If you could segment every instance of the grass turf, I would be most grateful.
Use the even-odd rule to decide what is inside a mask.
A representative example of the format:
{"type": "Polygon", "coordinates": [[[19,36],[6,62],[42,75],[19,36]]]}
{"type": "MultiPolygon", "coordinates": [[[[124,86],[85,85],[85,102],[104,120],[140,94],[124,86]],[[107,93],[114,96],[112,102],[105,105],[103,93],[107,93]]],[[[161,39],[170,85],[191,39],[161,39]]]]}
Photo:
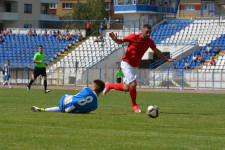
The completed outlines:
{"type": "Polygon", "coordinates": [[[79,91],[65,90],[51,90],[51,93],[45,94],[41,89],[33,89],[29,92],[24,89],[16,89],[10,90],[6,88],[0,90],[1,113],[0,122],[0,149],[107,149],[111,150],[116,149],[132,149],[136,150],[153,149],[164,149],[168,150],[183,149],[210,149],[225,149],[225,94],[201,94],[179,93],[160,93],[138,92],[137,100],[143,112],[138,114],[132,111],[130,96],[117,91],[113,91],[104,96],[101,95],[98,102],[99,106],[97,110],[87,114],[69,114],[57,112],[50,113],[44,112],[42,113],[30,111],[30,107],[34,105],[40,107],[51,107],[58,106],[58,102],[62,95],[66,94],[75,94],[79,91]],[[147,117],[145,113],[146,107],[152,104],[159,106],[161,112],[159,117],[155,119],[147,117]]]}

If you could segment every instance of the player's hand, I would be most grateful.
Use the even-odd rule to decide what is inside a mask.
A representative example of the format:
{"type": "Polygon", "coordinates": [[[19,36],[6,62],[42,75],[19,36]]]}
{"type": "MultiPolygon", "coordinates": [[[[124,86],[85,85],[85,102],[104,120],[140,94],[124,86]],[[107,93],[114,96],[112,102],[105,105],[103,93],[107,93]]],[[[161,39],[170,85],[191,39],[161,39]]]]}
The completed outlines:
{"type": "Polygon", "coordinates": [[[113,39],[111,40],[115,41],[117,40],[117,34],[115,34],[112,32],[110,34],[109,32],[109,36],[113,39]]]}
{"type": "Polygon", "coordinates": [[[38,61],[41,63],[44,61],[42,60],[38,61]]]}
{"type": "Polygon", "coordinates": [[[168,59],[167,62],[172,62],[176,61],[176,59],[168,59]]]}

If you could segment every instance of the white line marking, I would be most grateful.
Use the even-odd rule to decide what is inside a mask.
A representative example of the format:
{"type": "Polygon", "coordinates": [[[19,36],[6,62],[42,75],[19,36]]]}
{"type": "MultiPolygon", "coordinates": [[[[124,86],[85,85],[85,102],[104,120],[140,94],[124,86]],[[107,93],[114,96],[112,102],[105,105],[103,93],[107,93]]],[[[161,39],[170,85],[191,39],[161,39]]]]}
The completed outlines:
{"type": "Polygon", "coordinates": [[[189,137],[198,138],[202,138],[219,139],[225,139],[225,137],[213,136],[208,136],[194,135],[178,134],[171,134],[165,133],[153,132],[143,131],[145,132],[130,131],[126,131],[112,130],[96,129],[83,129],[77,128],[61,127],[44,126],[29,125],[15,124],[12,126],[17,126],[30,127],[41,128],[58,129],[75,130],[82,131],[80,130],[87,131],[98,131],[102,133],[106,132],[119,133],[117,132],[122,133],[129,133],[136,134],[153,135],[165,135],[175,137],[173,136],[189,137]]]}

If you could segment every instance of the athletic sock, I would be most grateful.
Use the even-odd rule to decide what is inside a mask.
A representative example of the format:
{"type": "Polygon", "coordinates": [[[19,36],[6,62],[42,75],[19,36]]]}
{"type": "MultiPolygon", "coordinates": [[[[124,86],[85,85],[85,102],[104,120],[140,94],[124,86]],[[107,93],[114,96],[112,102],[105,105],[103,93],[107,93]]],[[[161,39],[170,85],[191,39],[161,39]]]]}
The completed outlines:
{"type": "Polygon", "coordinates": [[[44,89],[47,90],[47,80],[44,80],[44,89]]]}
{"type": "Polygon", "coordinates": [[[7,81],[7,80],[2,84],[5,85],[7,81]]]}
{"type": "Polygon", "coordinates": [[[129,93],[130,91],[130,95],[132,102],[132,106],[134,105],[138,105],[136,103],[136,97],[137,93],[136,95],[136,89],[134,89],[130,88],[129,93]]]}
{"type": "Polygon", "coordinates": [[[34,81],[34,80],[31,79],[29,85],[27,86],[31,87],[31,86],[34,81]]]}
{"type": "Polygon", "coordinates": [[[109,84],[109,89],[113,89],[121,91],[124,91],[124,84],[122,83],[119,83],[115,84],[109,84]]]}
{"type": "Polygon", "coordinates": [[[8,81],[7,80],[9,88],[11,88],[10,82],[8,81]]]}
{"type": "Polygon", "coordinates": [[[60,112],[60,111],[59,107],[52,107],[51,108],[47,108],[46,107],[45,112],[60,112]]]}

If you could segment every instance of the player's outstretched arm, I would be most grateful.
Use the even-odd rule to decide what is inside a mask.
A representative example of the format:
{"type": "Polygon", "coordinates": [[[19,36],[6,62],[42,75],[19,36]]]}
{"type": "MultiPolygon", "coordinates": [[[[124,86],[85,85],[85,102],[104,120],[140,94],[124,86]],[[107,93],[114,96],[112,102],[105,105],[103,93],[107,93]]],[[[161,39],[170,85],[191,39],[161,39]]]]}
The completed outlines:
{"type": "Polygon", "coordinates": [[[177,59],[168,59],[159,49],[155,48],[153,50],[157,56],[158,56],[164,60],[168,62],[173,62],[177,59]]]}
{"type": "Polygon", "coordinates": [[[109,35],[113,41],[114,41],[118,44],[120,44],[124,43],[122,39],[118,39],[117,36],[117,34],[115,34],[112,32],[110,33],[109,34],[109,35]]]}

